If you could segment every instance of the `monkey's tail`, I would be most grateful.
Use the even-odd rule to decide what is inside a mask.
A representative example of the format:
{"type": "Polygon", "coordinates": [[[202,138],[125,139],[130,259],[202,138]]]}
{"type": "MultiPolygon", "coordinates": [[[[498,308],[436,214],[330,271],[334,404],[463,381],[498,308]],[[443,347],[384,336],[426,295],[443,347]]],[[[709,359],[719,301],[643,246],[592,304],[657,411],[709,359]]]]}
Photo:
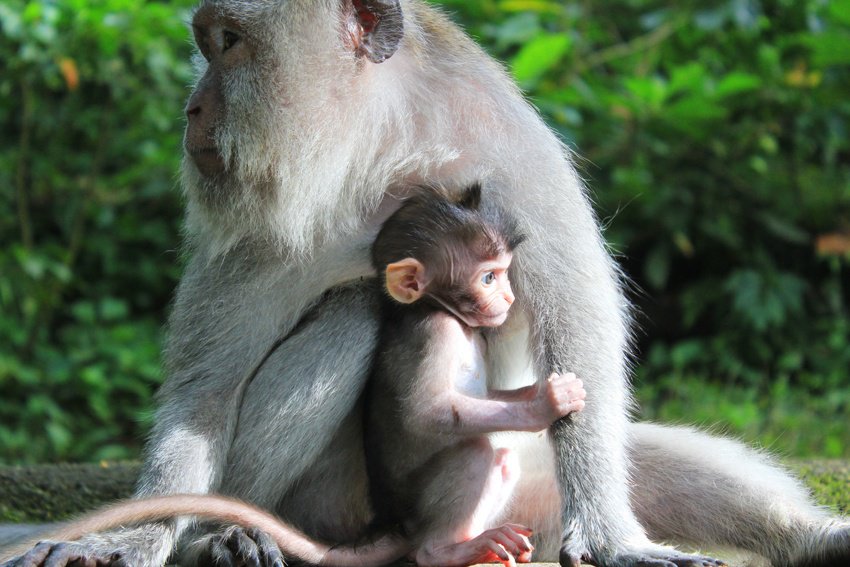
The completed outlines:
{"type": "MultiPolygon", "coordinates": [[[[90,533],[104,531],[125,525],[172,518],[176,516],[199,516],[247,527],[256,527],[268,533],[284,553],[310,564],[331,567],[362,567],[387,564],[399,559],[411,551],[410,545],[400,537],[387,535],[362,546],[330,546],[313,540],[303,533],[268,513],[234,498],[214,495],[180,494],[124,501],[85,515],[41,539],[57,541],[69,541],[78,539],[90,533]]],[[[28,546],[13,552],[13,556],[27,551],[28,546]]]]}

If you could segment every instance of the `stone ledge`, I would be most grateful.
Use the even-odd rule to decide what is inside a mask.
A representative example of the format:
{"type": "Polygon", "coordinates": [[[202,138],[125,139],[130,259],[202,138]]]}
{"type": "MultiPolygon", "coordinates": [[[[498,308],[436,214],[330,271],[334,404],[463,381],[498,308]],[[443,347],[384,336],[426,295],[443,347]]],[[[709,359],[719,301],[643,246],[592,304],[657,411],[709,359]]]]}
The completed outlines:
{"type": "Polygon", "coordinates": [[[816,459],[796,462],[792,464],[793,469],[800,475],[811,489],[818,502],[831,507],[843,515],[850,516],[850,461],[835,459],[816,459]]]}
{"type": "MultiPolygon", "coordinates": [[[[139,470],[139,463],[103,463],[93,464],[40,465],[17,467],[0,467],[0,523],[35,523],[52,522],[70,518],[83,512],[131,495],[139,470]]],[[[819,459],[791,462],[790,467],[803,477],[820,503],[831,507],[843,515],[850,515],[850,461],[819,459]]],[[[740,558],[718,550],[715,554],[724,557],[730,565],[753,567],[763,564],[752,562],[744,556],[740,558]]],[[[533,563],[527,567],[559,567],[553,563],[533,563]]]]}
{"type": "MultiPolygon", "coordinates": [[[[131,495],[139,469],[138,463],[103,463],[99,464],[76,464],[42,465],[15,467],[0,467],[0,523],[51,522],[70,518],[83,512],[131,495]]],[[[809,485],[820,503],[831,507],[846,515],[850,515],[850,461],[821,459],[794,462],[790,465],[809,485]]]]}
{"type": "Polygon", "coordinates": [[[104,504],[128,497],[132,494],[139,469],[138,463],[103,463],[99,464],[68,464],[13,467],[0,467],[0,522],[13,523],[38,523],[64,520],[104,504]]]}

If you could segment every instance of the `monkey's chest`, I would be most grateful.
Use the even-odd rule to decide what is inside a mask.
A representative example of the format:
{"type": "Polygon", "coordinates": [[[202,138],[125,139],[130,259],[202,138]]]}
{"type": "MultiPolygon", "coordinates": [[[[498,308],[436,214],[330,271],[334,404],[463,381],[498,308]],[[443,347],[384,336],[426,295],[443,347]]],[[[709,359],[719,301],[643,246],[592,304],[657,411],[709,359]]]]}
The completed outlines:
{"type": "Polygon", "coordinates": [[[459,345],[461,353],[460,368],[454,386],[457,391],[470,396],[481,398],[486,397],[487,391],[487,368],[486,364],[487,346],[486,341],[480,333],[474,333],[464,345],[459,345]]]}

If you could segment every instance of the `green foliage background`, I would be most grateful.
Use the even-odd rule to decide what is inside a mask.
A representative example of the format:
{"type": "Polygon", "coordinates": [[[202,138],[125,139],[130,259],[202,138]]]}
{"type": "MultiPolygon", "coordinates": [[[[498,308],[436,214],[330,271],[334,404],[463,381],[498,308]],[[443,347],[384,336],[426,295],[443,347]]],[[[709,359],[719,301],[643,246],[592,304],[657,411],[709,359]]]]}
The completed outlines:
{"type": "MultiPolygon", "coordinates": [[[[504,61],[555,130],[579,153],[578,164],[590,186],[607,236],[633,283],[631,292],[639,310],[637,389],[643,417],[714,425],[792,455],[850,456],[850,319],[850,0],[760,0],[658,1],[442,0],[442,4],[496,57],[504,61]]],[[[182,109],[190,83],[189,2],[0,0],[0,317],[0,463],[134,457],[150,420],[151,396],[161,378],[158,355],[166,307],[180,271],[179,230],[181,203],[176,178],[181,153],[182,109]]]]}

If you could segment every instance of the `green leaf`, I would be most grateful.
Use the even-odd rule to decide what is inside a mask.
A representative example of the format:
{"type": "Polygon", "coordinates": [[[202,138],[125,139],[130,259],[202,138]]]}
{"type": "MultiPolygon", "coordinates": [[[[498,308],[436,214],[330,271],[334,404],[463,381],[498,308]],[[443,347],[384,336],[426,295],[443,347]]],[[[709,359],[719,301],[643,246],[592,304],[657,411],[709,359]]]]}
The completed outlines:
{"type": "Polygon", "coordinates": [[[92,387],[96,390],[101,391],[108,388],[110,386],[105,369],[103,364],[95,364],[83,368],[80,372],[80,377],[87,386],[92,387]]]}
{"type": "Polygon", "coordinates": [[[46,433],[54,448],[59,452],[61,452],[67,448],[71,443],[73,438],[70,431],[62,424],[55,422],[48,422],[45,426],[46,433]]]}
{"type": "Polygon", "coordinates": [[[643,105],[653,110],[660,109],[668,93],[666,83],[659,78],[654,77],[629,77],[624,80],[624,84],[629,92],[633,94],[643,105]]]}
{"type": "Polygon", "coordinates": [[[850,32],[842,30],[833,30],[805,37],[806,41],[813,51],[812,59],[814,64],[821,67],[826,67],[836,65],[846,65],[850,64],[850,32]]]}
{"type": "Polygon", "coordinates": [[[523,47],[512,61],[511,68],[516,80],[523,84],[528,85],[535,82],[547,71],[555,66],[570,49],[572,41],[567,34],[547,34],[535,38],[523,47]]]}
{"type": "Polygon", "coordinates": [[[44,258],[30,253],[23,252],[17,256],[25,273],[33,279],[38,280],[42,278],[47,270],[47,263],[44,258]]]}
{"type": "Polygon", "coordinates": [[[700,63],[692,62],[683,66],[677,67],[673,70],[669,84],[667,88],[669,96],[676,93],[702,89],[706,82],[706,70],[700,63]]]}
{"type": "Polygon", "coordinates": [[[673,128],[687,132],[696,137],[701,136],[708,123],[725,121],[729,111],[724,107],[701,96],[694,95],[680,99],[668,105],[664,111],[664,118],[673,128]]]}
{"type": "Polygon", "coordinates": [[[503,48],[512,45],[520,44],[528,41],[540,33],[541,29],[539,16],[533,12],[523,12],[507,19],[505,22],[495,28],[495,36],[500,47],[503,48]]]}
{"type": "Polygon", "coordinates": [[[684,368],[692,362],[700,357],[705,349],[701,341],[695,340],[689,340],[678,343],[671,349],[670,354],[671,360],[676,368],[684,368]]]}
{"type": "Polygon", "coordinates": [[[81,301],[76,303],[72,306],[71,311],[77,320],[83,323],[94,323],[97,319],[94,305],[88,301],[81,301]]]}
{"type": "Polygon", "coordinates": [[[756,215],[758,219],[769,232],[775,236],[787,242],[801,245],[808,244],[811,240],[810,235],[805,231],[794,225],[791,221],[782,218],[768,211],[764,211],[756,215]]]}
{"type": "Polygon", "coordinates": [[[734,72],[724,76],[717,86],[716,93],[718,97],[725,97],[755,90],[759,88],[762,84],[761,78],[756,75],[740,72],[734,72]]]}
{"type": "Polygon", "coordinates": [[[850,0],[830,0],[828,4],[829,8],[829,15],[837,22],[846,25],[850,25],[850,0]]]}
{"type": "Polygon", "coordinates": [[[563,5],[560,1],[546,0],[502,0],[499,4],[499,9],[505,12],[527,12],[529,11],[541,13],[558,14],[562,13],[564,9],[563,5]]]}
{"type": "Polygon", "coordinates": [[[21,36],[22,25],[21,16],[6,4],[0,2],[0,26],[7,38],[13,39],[17,39],[21,36]]]}
{"type": "Polygon", "coordinates": [[[769,306],[765,303],[762,293],[763,280],[761,274],[753,270],[740,270],[735,272],[728,278],[725,286],[726,290],[732,294],[733,306],[736,312],[742,315],[744,320],[748,321],[753,328],[759,331],[766,329],[770,321],[769,306]]]}
{"type": "Polygon", "coordinates": [[[100,303],[100,307],[99,311],[102,318],[107,321],[113,321],[126,318],[129,312],[127,302],[113,298],[104,298],[100,303]]]}

